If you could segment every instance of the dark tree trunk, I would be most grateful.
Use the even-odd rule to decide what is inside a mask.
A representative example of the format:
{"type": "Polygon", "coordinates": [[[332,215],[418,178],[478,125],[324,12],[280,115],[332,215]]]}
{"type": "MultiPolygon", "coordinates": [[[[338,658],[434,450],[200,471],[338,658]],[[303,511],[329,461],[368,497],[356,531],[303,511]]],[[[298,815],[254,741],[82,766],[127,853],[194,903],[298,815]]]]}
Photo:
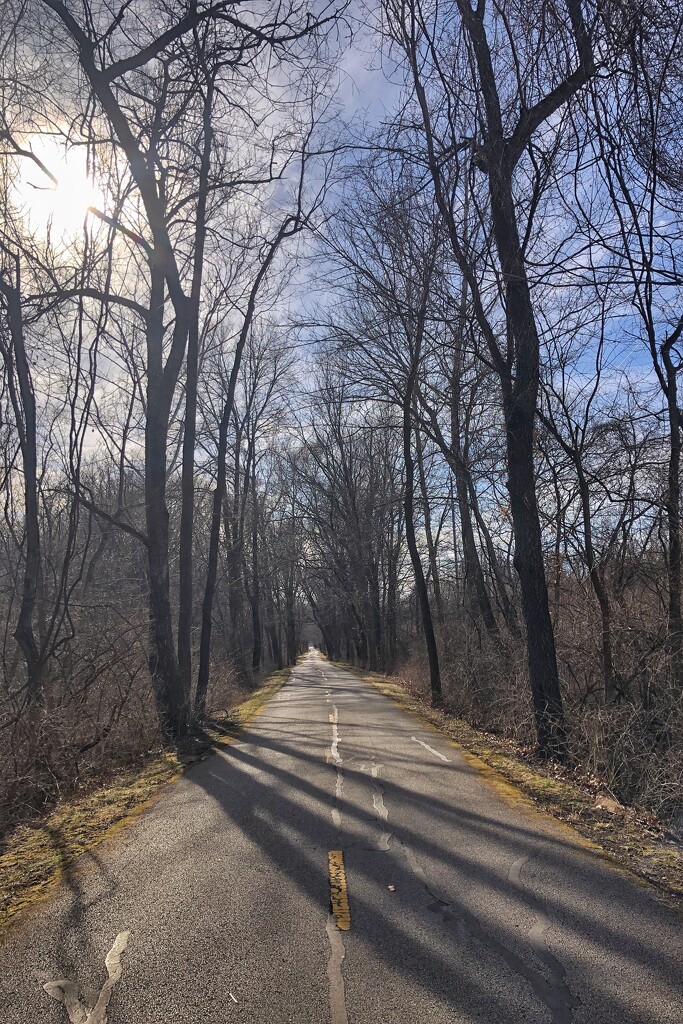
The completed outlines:
{"type": "Polygon", "coordinates": [[[186,362],[185,408],[181,482],[181,517],[179,539],[179,573],[178,658],[181,680],[189,701],[192,683],[192,627],[194,594],[193,581],[194,487],[198,370],[199,372],[200,303],[206,233],[206,214],[213,133],[212,128],[213,80],[209,79],[203,106],[203,145],[200,168],[195,226],[195,237],[186,362]]]}
{"type": "Polygon", "coordinates": [[[497,625],[493,611],[480,559],[471,517],[471,511],[468,498],[468,485],[464,472],[456,470],[456,496],[460,521],[463,556],[463,565],[464,587],[467,603],[476,609],[487,629],[492,632],[497,632],[497,625]]]}
{"type": "Polygon", "coordinates": [[[472,521],[469,497],[469,474],[466,462],[462,434],[462,380],[464,356],[463,334],[467,311],[467,282],[463,279],[460,297],[459,320],[454,332],[454,349],[450,383],[451,400],[450,410],[451,443],[453,460],[451,467],[454,473],[463,547],[463,567],[465,594],[470,598],[469,603],[477,608],[486,628],[493,633],[498,629],[482,567],[472,521]]]}
{"type": "Polygon", "coordinates": [[[166,420],[164,408],[160,404],[151,379],[147,397],[145,476],[146,519],[148,543],[148,572],[150,612],[150,644],[149,667],[154,683],[161,723],[166,733],[175,738],[182,736],[187,725],[187,707],[175,651],[171,610],[168,553],[169,548],[168,515],[165,498],[166,476],[166,420]]]}
{"type": "Polygon", "coordinates": [[[370,653],[369,668],[373,671],[378,671],[384,659],[379,577],[379,568],[374,557],[370,562],[368,575],[370,623],[369,634],[372,638],[372,648],[370,653]]]}
{"type": "Polygon", "coordinates": [[[267,630],[271,651],[271,656],[273,664],[278,670],[283,668],[282,650],[278,628],[275,604],[270,594],[267,603],[267,630]]]}
{"type": "Polygon", "coordinates": [[[509,490],[515,542],[514,566],[520,580],[523,613],[527,630],[527,651],[530,683],[539,747],[544,754],[561,754],[564,744],[564,719],[559,684],[554,635],[550,613],[542,545],[542,539],[536,499],[533,451],[533,427],[535,412],[535,393],[531,404],[528,393],[518,396],[509,403],[507,425],[509,490]]]}
{"type": "MultiPolygon", "coordinates": [[[[681,419],[678,405],[677,388],[677,369],[672,358],[673,340],[669,339],[662,347],[662,358],[666,375],[670,450],[669,457],[666,504],[668,531],[668,549],[667,566],[669,595],[668,618],[668,633],[672,664],[672,674],[679,688],[683,685],[683,632],[681,582],[682,563],[680,469],[681,461],[681,419]]],[[[673,339],[680,332],[674,332],[673,339]]]]}
{"type": "Polygon", "coordinates": [[[257,671],[261,668],[262,654],[262,631],[261,618],[259,560],[258,556],[259,544],[258,521],[258,503],[256,489],[256,477],[254,472],[252,476],[252,535],[251,568],[252,576],[251,599],[252,623],[252,669],[257,671]]]}
{"type": "Polygon", "coordinates": [[[222,508],[226,490],[226,471],[227,437],[229,417],[224,415],[219,426],[219,436],[217,456],[217,481],[213,496],[210,529],[207,574],[202,609],[202,624],[200,642],[199,665],[195,701],[195,717],[201,720],[206,715],[206,699],[209,685],[213,606],[217,579],[218,557],[222,516],[222,508]]]}
{"type": "Polygon", "coordinates": [[[431,517],[431,510],[424,466],[423,447],[420,429],[415,427],[415,449],[419,483],[424,515],[425,536],[426,540],[429,565],[429,577],[431,581],[439,626],[443,627],[444,619],[438,566],[431,517]]]}
{"type": "MultiPolygon", "coordinates": [[[[162,272],[153,265],[151,269],[151,298],[147,329],[147,413],[145,427],[145,495],[148,563],[150,649],[149,666],[154,685],[160,720],[165,733],[173,738],[181,738],[187,729],[188,707],[177,660],[173,632],[169,572],[169,520],[166,502],[166,464],[168,427],[172,389],[165,381],[162,364],[163,352],[163,311],[164,281],[162,272]]],[[[184,331],[184,325],[177,322],[175,331],[184,331]]]]}
{"type": "Polygon", "coordinates": [[[414,574],[415,587],[429,664],[432,703],[437,707],[442,701],[442,693],[438,653],[427,585],[416,541],[414,518],[414,463],[412,449],[412,421],[411,414],[413,385],[411,379],[403,405],[403,449],[406,476],[404,502],[406,538],[414,574]]]}
{"type": "Polygon", "coordinates": [[[611,634],[611,610],[609,597],[597,564],[593,544],[589,487],[581,466],[579,453],[575,451],[575,462],[579,483],[582,506],[582,514],[584,526],[584,545],[591,582],[600,608],[601,618],[601,638],[605,699],[612,700],[616,693],[611,634]]]}
{"type": "Polygon", "coordinates": [[[372,612],[369,594],[365,603],[366,611],[369,627],[365,634],[365,650],[364,663],[370,670],[375,671],[378,657],[375,632],[372,622],[372,612]]]}
{"type": "Polygon", "coordinates": [[[296,662],[297,656],[296,633],[295,606],[295,595],[293,587],[287,587],[285,594],[285,626],[286,642],[287,664],[293,666],[296,662]]]}
{"type": "Polygon", "coordinates": [[[510,633],[517,639],[521,638],[521,632],[516,608],[509,596],[505,577],[487,524],[480,510],[478,498],[474,484],[468,475],[469,505],[480,535],[484,540],[489,566],[496,584],[496,600],[510,633]]]}
{"type": "Polygon", "coordinates": [[[565,730],[554,634],[550,613],[535,485],[534,449],[533,444],[539,377],[540,346],[523,251],[520,240],[513,196],[513,171],[518,155],[506,142],[494,70],[483,19],[462,1],[460,6],[473,45],[486,112],[488,133],[485,162],[488,177],[493,232],[504,283],[507,326],[508,366],[514,373],[502,376],[507,445],[508,479],[515,544],[514,565],[519,577],[527,637],[529,676],[539,747],[543,754],[560,754],[564,748],[565,730]]]}
{"type": "Polygon", "coordinates": [[[17,257],[15,281],[12,285],[6,277],[0,276],[0,290],[5,298],[10,342],[1,346],[7,373],[8,388],[19,438],[22,461],[24,492],[25,539],[26,549],[19,613],[14,635],[26,661],[28,703],[35,707],[43,702],[43,660],[34,629],[34,619],[41,568],[41,553],[38,494],[37,429],[36,404],[24,342],[20,265],[17,257]],[[18,385],[18,393],[15,382],[15,374],[18,385]]]}
{"type": "MultiPolygon", "coordinates": [[[[495,634],[498,630],[482,566],[472,521],[473,499],[473,487],[463,451],[460,420],[460,370],[455,367],[450,381],[451,393],[450,413],[451,439],[450,446],[445,439],[432,412],[432,422],[435,438],[455,478],[455,488],[460,524],[460,530],[463,552],[463,584],[465,605],[475,617],[480,616],[487,629],[495,634]]],[[[456,352],[456,367],[460,358],[456,352]]]]}
{"type": "Polygon", "coordinates": [[[397,657],[397,632],[398,628],[397,617],[397,594],[398,590],[397,571],[397,560],[392,556],[388,567],[387,578],[387,598],[386,629],[387,637],[386,666],[388,671],[394,667],[397,657]]]}
{"type": "Polygon", "coordinates": [[[311,591],[307,589],[305,589],[306,597],[310,606],[314,620],[320,631],[328,654],[331,660],[337,660],[338,650],[337,645],[333,639],[324,617],[320,613],[317,603],[311,591]]]}
{"type": "Polygon", "coordinates": [[[474,314],[489,347],[491,360],[501,380],[506,426],[509,487],[515,545],[515,568],[519,575],[527,637],[529,676],[539,747],[544,754],[561,754],[565,732],[554,636],[549,609],[538,512],[534,482],[533,431],[539,376],[539,343],[524,256],[519,235],[513,192],[513,171],[535,130],[571,99],[589,81],[595,70],[590,37],[583,18],[580,0],[567,0],[579,66],[556,88],[531,108],[526,108],[520,95],[523,113],[512,136],[507,139],[494,63],[487,36],[488,22],[481,4],[473,9],[468,0],[456,1],[470,43],[485,118],[483,143],[476,154],[474,165],[487,175],[494,242],[497,249],[504,291],[507,349],[502,352],[479,295],[478,284],[461,238],[444,185],[429,103],[421,77],[422,69],[416,40],[422,31],[413,13],[405,43],[426,138],[430,173],[454,254],[472,294],[474,314]]]}
{"type": "Polygon", "coordinates": [[[364,616],[358,610],[353,600],[351,603],[351,610],[353,621],[356,625],[353,629],[354,643],[356,650],[356,659],[358,663],[363,666],[367,666],[369,646],[364,616]]]}

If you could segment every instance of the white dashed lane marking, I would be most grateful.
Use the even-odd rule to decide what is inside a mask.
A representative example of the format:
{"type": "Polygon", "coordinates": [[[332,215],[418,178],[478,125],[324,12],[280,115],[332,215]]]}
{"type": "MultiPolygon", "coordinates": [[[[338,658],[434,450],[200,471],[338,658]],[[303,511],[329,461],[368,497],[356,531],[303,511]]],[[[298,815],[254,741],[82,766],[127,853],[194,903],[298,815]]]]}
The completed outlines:
{"type": "Polygon", "coordinates": [[[451,763],[449,758],[444,755],[433,748],[423,741],[414,736],[411,736],[411,740],[419,744],[427,750],[438,758],[447,763],[451,763]]]}

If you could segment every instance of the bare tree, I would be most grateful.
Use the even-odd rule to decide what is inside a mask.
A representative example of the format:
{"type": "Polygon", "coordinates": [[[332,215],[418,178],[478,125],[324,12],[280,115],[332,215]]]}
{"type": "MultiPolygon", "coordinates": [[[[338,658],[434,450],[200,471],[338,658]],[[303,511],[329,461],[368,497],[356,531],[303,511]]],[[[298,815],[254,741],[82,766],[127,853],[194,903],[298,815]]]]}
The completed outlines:
{"type": "MultiPolygon", "coordinates": [[[[552,45],[531,44],[530,28],[512,13],[492,12],[460,1],[434,9],[418,2],[385,3],[388,34],[405,62],[421,138],[422,154],[453,252],[472,297],[472,310],[499,378],[505,416],[509,494],[515,535],[515,567],[519,575],[528,640],[529,675],[540,749],[549,754],[561,752],[564,736],[563,712],[552,623],[549,608],[535,486],[533,436],[539,377],[540,341],[525,253],[527,242],[517,190],[522,156],[533,151],[534,135],[563,109],[589,82],[595,70],[592,33],[580,2],[552,6],[546,16],[553,19],[552,45]],[[497,259],[499,294],[505,326],[502,341],[488,312],[467,239],[463,238],[454,203],[476,171],[486,180],[486,238],[491,237],[497,259]],[[506,67],[519,69],[517,76],[506,73],[506,67]]],[[[545,170],[537,170],[531,196],[542,193],[545,170]]],[[[471,201],[484,211],[477,189],[471,201]]]]}

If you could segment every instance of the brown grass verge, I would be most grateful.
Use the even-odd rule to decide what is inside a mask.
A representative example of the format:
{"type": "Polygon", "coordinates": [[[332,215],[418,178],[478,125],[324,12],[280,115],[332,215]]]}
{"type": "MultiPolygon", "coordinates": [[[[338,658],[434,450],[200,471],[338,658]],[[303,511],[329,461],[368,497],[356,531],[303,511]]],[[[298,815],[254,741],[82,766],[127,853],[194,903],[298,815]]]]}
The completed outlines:
{"type": "Polygon", "coordinates": [[[45,818],[37,822],[20,826],[5,839],[0,850],[0,938],[20,913],[50,893],[59,882],[65,870],[81,855],[97,846],[117,830],[136,818],[160,796],[165,785],[179,778],[189,766],[207,755],[217,746],[231,742],[243,727],[251,721],[289,678],[290,668],[275,673],[245,701],[214,717],[204,731],[182,750],[166,750],[153,754],[141,769],[128,771],[83,796],[65,801],[45,818]]]}
{"type": "Polygon", "coordinates": [[[446,735],[466,759],[505,800],[523,809],[531,808],[543,811],[573,830],[580,844],[607,858],[614,866],[625,870],[654,887],[660,900],[679,912],[683,912],[683,848],[655,817],[623,806],[606,793],[599,780],[560,764],[540,762],[531,752],[505,739],[477,730],[464,721],[430,706],[428,696],[412,692],[398,679],[340,666],[353,671],[407,712],[446,735]]]}

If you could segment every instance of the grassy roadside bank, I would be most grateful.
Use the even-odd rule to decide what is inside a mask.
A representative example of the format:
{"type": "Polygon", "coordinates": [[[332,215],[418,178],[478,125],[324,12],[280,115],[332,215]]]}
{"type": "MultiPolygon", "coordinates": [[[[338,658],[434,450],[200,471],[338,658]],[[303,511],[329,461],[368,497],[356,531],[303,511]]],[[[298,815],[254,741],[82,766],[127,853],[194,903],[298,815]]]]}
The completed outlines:
{"type": "Polygon", "coordinates": [[[342,668],[352,671],[424,724],[428,724],[448,737],[469,763],[506,801],[522,808],[541,810],[573,829],[583,844],[612,863],[654,886],[660,899],[682,914],[683,910],[683,848],[654,817],[621,805],[606,792],[599,780],[560,765],[543,763],[511,741],[480,731],[454,716],[431,707],[428,696],[412,692],[398,678],[379,675],[340,664],[342,668]]]}
{"type": "Polygon", "coordinates": [[[165,785],[179,778],[188,767],[207,755],[215,746],[229,743],[259,712],[289,678],[291,669],[284,669],[272,675],[244,701],[215,717],[208,728],[182,751],[163,751],[153,755],[141,768],[127,771],[84,796],[67,800],[42,820],[20,826],[7,837],[0,848],[0,938],[21,912],[49,893],[59,882],[64,871],[81,855],[97,846],[117,830],[134,819],[160,795],[165,785]]]}

